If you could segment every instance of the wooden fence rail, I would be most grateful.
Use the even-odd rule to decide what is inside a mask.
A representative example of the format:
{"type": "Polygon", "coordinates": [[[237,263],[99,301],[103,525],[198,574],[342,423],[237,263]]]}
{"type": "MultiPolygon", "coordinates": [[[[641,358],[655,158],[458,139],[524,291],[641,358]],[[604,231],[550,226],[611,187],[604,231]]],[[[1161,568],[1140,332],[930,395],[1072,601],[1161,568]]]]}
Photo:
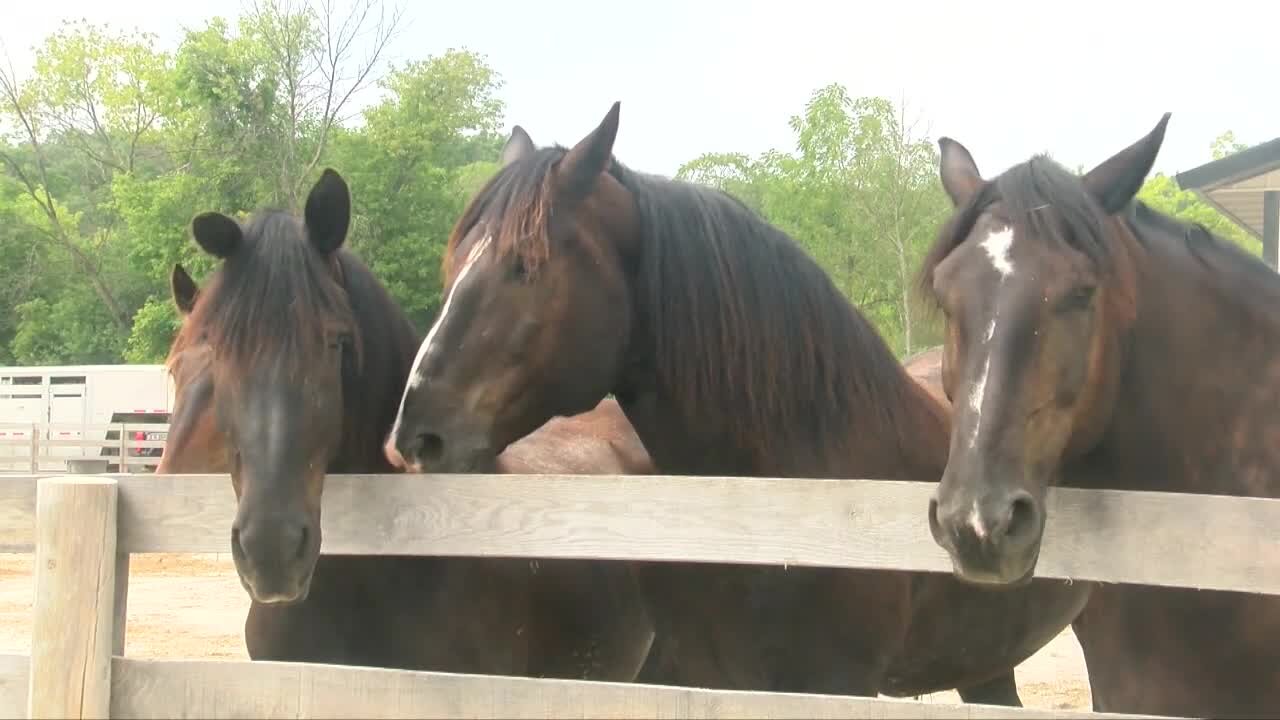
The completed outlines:
{"type": "MultiPolygon", "coordinates": [[[[329,475],[322,514],[325,553],[624,559],[776,564],[950,572],[949,560],[929,535],[925,509],[934,484],[861,480],[814,480],[667,476],[395,475],[329,475]]],[[[1037,574],[1049,577],[1280,594],[1280,500],[1128,491],[1099,491],[1053,488],[1048,495],[1049,520],[1037,574]]],[[[119,475],[120,551],[131,553],[180,552],[227,553],[235,499],[227,475],[119,475]]],[[[15,475],[0,482],[0,553],[34,551],[36,477],[15,475]]]]}
{"type": "MultiPolygon", "coordinates": [[[[715,719],[728,718],[813,719],[822,718],[929,719],[1003,719],[1008,720],[1070,718],[1097,720],[1146,716],[974,705],[929,704],[908,700],[785,693],[712,690],[667,686],[409,671],[303,663],[190,660],[140,660],[116,656],[111,661],[111,717],[165,720],[174,718],[225,719],[291,718],[438,719],[503,718],[668,718],[715,719]]],[[[0,717],[25,717],[28,676],[28,657],[0,654],[0,717]]]]}
{"type": "MultiPolygon", "coordinates": [[[[902,700],[719,691],[653,686],[350,668],[310,664],[210,661],[144,661],[122,658],[129,552],[226,552],[235,501],[226,475],[138,476],[0,478],[0,552],[36,552],[36,600],[32,658],[0,657],[0,716],[14,716],[19,697],[33,717],[514,717],[1109,717],[1097,714],[924,704],[902,700]]],[[[327,478],[324,515],[325,552],[344,553],[674,560],[949,571],[946,555],[930,540],[924,512],[933,483],[662,476],[340,475],[327,478]]],[[[1280,500],[1055,489],[1049,495],[1050,520],[1038,573],[1044,576],[1280,594],[1280,500]]]]}

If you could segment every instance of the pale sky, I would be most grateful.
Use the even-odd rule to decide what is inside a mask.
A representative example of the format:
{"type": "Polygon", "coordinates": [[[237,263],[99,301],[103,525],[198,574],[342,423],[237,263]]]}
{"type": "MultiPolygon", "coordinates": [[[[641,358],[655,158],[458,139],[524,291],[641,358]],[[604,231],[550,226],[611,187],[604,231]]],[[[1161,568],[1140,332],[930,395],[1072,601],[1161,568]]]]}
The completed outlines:
{"type": "MultiPolygon", "coordinates": [[[[595,125],[615,99],[623,102],[616,156],[635,169],[668,174],[702,152],[792,149],[788,117],[800,112],[812,91],[831,82],[843,83],[852,94],[905,99],[923,137],[952,136],[969,147],[986,176],[1046,149],[1068,167],[1094,165],[1150,129],[1165,110],[1174,113],[1156,169],[1176,173],[1210,160],[1209,143],[1226,129],[1250,145],[1280,136],[1280,94],[1277,90],[1279,3],[1251,0],[1188,4],[1127,0],[1040,3],[1029,0],[921,1],[901,2],[702,0],[498,0],[434,2],[408,0],[405,21],[391,57],[400,63],[456,47],[482,52],[503,77],[507,125],[521,123],[539,144],[573,142],[595,125]]],[[[243,0],[44,0],[9,4],[4,10],[0,38],[21,75],[32,62],[29,49],[66,18],[156,32],[166,48],[177,44],[183,26],[196,27],[211,15],[238,16],[243,0]]]]}

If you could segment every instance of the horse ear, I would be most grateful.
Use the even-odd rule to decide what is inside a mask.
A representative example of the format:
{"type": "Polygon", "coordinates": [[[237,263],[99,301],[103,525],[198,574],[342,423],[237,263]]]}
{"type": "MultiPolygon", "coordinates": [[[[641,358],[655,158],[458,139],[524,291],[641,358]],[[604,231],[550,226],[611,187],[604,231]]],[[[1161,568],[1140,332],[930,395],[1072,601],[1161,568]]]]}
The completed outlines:
{"type": "Polygon", "coordinates": [[[239,224],[231,218],[218,212],[207,212],[196,216],[192,221],[191,228],[194,239],[204,251],[220,259],[225,259],[233,254],[239,247],[243,239],[243,232],[239,224]]]}
{"type": "Polygon", "coordinates": [[[331,168],[326,168],[310,192],[305,205],[304,218],[309,238],[321,254],[327,255],[335,251],[344,243],[350,223],[351,209],[351,199],[348,186],[341,176],[331,168]]]}
{"type": "Polygon", "coordinates": [[[956,206],[965,205],[984,183],[977,166],[969,151],[960,143],[948,137],[941,137],[939,141],[940,153],[940,176],[944,188],[956,206]]]}
{"type": "Polygon", "coordinates": [[[575,199],[584,197],[592,190],[597,179],[608,169],[612,159],[612,152],[619,125],[620,102],[615,102],[599,125],[571,149],[560,162],[557,171],[557,188],[559,192],[575,199]]]}
{"type": "Polygon", "coordinates": [[[171,273],[170,283],[173,300],[180,314],[185,316],[191,312],[194,306],[199,290],[197,285],[180,263],[176,263],[171,273]]]}
{"type": "Polygon", "coordinates": [[[509,138],[502,151],[501,158],[501,166],[507,166],[535,152],[536,148],[528,133],[519,125],[515,125],[509,138]]]}
{"type": "Polygon", "coordinates": [[[1085,187],[1109,214],[1118,212],[1128,204],[1140,189],[1152,167],[1160,149],[1171,113],[1166,112],[1157,124],[1147,135],[1102,163],[1084,175],[1082,181],[1085,187]]]}

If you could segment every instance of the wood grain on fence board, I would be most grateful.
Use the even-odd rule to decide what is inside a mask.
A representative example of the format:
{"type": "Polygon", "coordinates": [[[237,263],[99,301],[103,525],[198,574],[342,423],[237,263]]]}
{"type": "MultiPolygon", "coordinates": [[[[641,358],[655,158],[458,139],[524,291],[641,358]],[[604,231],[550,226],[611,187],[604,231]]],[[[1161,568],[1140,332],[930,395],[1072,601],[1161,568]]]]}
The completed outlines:
{"type": "Polygon", "coordinates": [[[26,655],[0,654],[0,718],[28,718],[27,709],[30,658],[26,655]]]}
{"type": "Polygon", "coordinates": [[[110,478],[72,476],[41,479],[37,491],[37,537],[34,568],[34,594],[27,718],[107,718],[110,705],[117,532],[117,482],[110,478]]]}
{"type": "MultiPolygon", "coordinates": [[[[311,664],[228,661],[141,660],[115,657],[112,663],[112,716],[141,718],[348,717],[358,718],[569,717],[708,718],[712,717],[831,718],[1121,718],[1130,716],[981,706],[928,704],[907,700],[846,698],[833,696],[702,690],[673,687],[412,672],[311,664]]],[[[24,655],[0,655],[0,718],[26,717],[29,658],[24,655]]]]}
{"type": "MultiPolygon", "coordinates": [[[[925,511],[934,484],[903,482],[654,476],[350,475],[328,477],[324,498],[323,547],[329,553],[477,555],[783,564],[950,572],[949,559],[930,537],[925,511]]],[[[1054,488],[1049,499],[1049,522],[1038,576],[1280,594],[1280,500],[1054,488]]],[[[121,477],[122,546],[132,551],[225,552],[234,510],[234,494],[224,476],[171,476],[167,479],[121,477]]]]}
{"type": "Polygon", "coordinates": [[[196,717],[201,718],[569,718],[1000,718],[1116,718],[1128,716],[970,705],[944,705],[905,700],[696,689],[666,686],[418,672],[296,663],[229,661],[161,661],[114,658],[113,717],[152,718],[196,717]]]}
{"type": "MultiPolygon", "coordinates": [[[[884,481],[638,476],[400,475],[334,475],[327,478],[323,514],[323,546],[326,553],[476,555],[762,563],[949,572],[949,560],[929,535],[925,511],[934,484],[884,481]]],[[[1048,498],[1049,522],[1037,576],[1280,594],[1280,500],[1053,488],[1048,498]]],[[[227,552],[235,499],[225,475],[122,475],[120,479],[120,550],[130,552],[227,552]]],[[[26,494],[11,488],[18,511],[7,511],[14,524],[0,529],[0,546],[17,547],[31,523],[20,515],[26,494]]]]}

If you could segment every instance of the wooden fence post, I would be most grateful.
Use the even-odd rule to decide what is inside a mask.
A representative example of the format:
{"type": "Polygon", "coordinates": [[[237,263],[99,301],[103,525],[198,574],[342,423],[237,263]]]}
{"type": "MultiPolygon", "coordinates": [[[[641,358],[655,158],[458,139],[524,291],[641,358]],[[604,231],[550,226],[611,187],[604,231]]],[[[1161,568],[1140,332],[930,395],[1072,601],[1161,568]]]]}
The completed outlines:
{"type": "Polygon", "coordinates": [[[39,439],[40,425],[32,423],[32,429],[30,451],[30,470],[32,474],[38,474],[40,465],[39,462],[40,444],[39,439]]]}
{"type": "Polygon", "coordinates": [[[117,530],[117,484],[114,479],[85,476],[59,476],[39,480],[36,505],[35,582],[28,703],[28,718],[108,718],[110,704],[110,673],[113,636],[117,530]]]}

